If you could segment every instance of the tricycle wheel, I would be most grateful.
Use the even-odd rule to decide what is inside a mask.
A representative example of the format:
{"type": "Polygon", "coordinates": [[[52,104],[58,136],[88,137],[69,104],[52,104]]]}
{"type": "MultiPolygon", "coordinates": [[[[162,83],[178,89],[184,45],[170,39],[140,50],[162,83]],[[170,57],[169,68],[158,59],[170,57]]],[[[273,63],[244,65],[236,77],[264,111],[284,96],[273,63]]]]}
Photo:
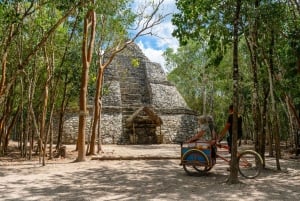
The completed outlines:
{"type": "Polygon", "coordinates": [[[247,150],[240,153],[240,155],[238,157],[238,165],[240,174],[246,178],[252,179],[257,177],[260,173],[262,169],[263,165],[263,161],[260,155],[256,152],[252,150],[247,150]]]}
{"type": "Polygon", "coordinates": [[[210,171],[212,168],[211,166],[206,166],[204,171],[203,168],[199,168],[199,166],[194,166],[193,168],[199,172],[201,173],[210,171]]]}
{"type": "Polygon", "coordinates": [[[212,168],[209,168],[209,162],[208,158],[206,154],[200,150],[194,149],[188,151],[183,155],[182,160],[183,167],[186,173],[191,176],[198,175],[202,175],[206,172],[212,168]]]}

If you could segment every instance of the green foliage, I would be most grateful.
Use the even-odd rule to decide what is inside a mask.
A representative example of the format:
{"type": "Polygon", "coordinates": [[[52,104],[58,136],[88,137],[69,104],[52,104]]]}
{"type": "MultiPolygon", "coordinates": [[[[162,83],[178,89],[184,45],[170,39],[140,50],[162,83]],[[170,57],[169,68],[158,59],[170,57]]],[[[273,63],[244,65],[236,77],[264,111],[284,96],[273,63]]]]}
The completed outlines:
{"type": "MultiPolygon", "coordinates": [[[[239,71],[240,76],[239,83],[241,110],[248,119],[252,118],[251,113],[252,107],[254,86],[257,86],[259,97],[260,106],[267,97],[268,100],[270,87],[269,78],[269,65],[273,76],[276,103],[281,117],[280,121],[285,123],[280,127],[286,131],[280,131],[287,134],[289,130],[286,123],[288,121],[286,108],[281,106],[286,95],[292,98],[296,106],[300,105],[299,100],[300,94],[299,90],[300,86],[299,72],[300,66],[300,44],[299,11],[296,4],[292,2],[288,3],[283,1],[242,1],[240,28],[239,31],[239,71]],[[251,60],[255,56],[257,60],[257,69],[258,83],[253,83],[253,72],[251,60]],[[254,41],[256,42],[257,54],[253,56],[249,49],[254,41]],[[257,38],[252,38],[254,29],[257,29],[257,38]]],[[[218,117],[223,116],[225,110],[231,101],[232,93],[232,53],[227,49],[232,49],[231,44],[234,7],[235,1],[185,0],[177,0],[176,3],[179,12],[173,15],[172,21],[176,28],[172,34],[179,39],[181,46],[176,54],[171,48],[165,52],[169,72],[168,79],[175,83],[191,107],[198,110],[202,106],[194,107],[201,104],[202,93],[194,93],[203,83],[203,76],[200,72],[205,72],[210,82],[213,86],[213,94],[215,113],[218,117]],[[194,58],[192,54],[196,52],[190,44],[197,41],[199,50],[201,50],[203,58],[194,58]],[[198,71],[200,67],[203,71],[198,71]],[[201,64],[200,60],[205,62],[201,64]]]]}
{"type": "Polygon", "coordinates": [[[173,15],[172,22],[177,28],[173,31],[173,36],[177,37],[182,45],[187,43],[189,39],[203,43],[208,43],[208,47],[213,51],[219,48],[222,49],[231,39],[229,38],[231,30],[231,26],[232,16],[230,1],[224,1],[196,0],[192,1],[186,0],[178,0],[176,3],[177,7],[180,11],[180,13],[176,13],[173,15]]]}
{"type": "Polygon", "coordinates": [[[115,48],[120,44],[128,39],[128,31],[129,27],[131,27],[134,22],[136,15],[130,10],[129,4],[133,1],[129,0],[119,0],[115,1],[105,0],[101,0],[97,5],[96,10],[98,22],[97,29],[97,33],[98,37],[96,39],[96,43],[99,47],[97,49],[102,51],[109,56],[111,50],[115,48]]]}
{"type": "Polygon", "coordinates": [[[232,62],[224,57],[231,41],[232,23],[232,10],[233,6],[230,1],[215,1],[203,0],[197,1],[179,0],[175,2],[180,12],[173,15],[172,22],[176,27],[172,35],[179,39],[181,46],[177,53],[173,54],[171,50],[166,51],[168,69],[172,69],[170,65],[177,68],[169,74],[168,79],[173,80],[187,101],[188,105],[192,108],[198,110],[201,114],[204,107],[208,108],[207,112],[213,114],[219,122],[222,116],[227,115],[227,104],[231,102],[232,92],[231,70],[232,62]],[[202,102],[205,94],[206,98],[206,103],[202,102]]]}
{"type": "MultiPolygon", "coordinates": [[[[3,26],[0,32],[0,37],[2,42],[7,41],[8,52],[7,63],[7,81],[9,82],[11,78],[17,70],[18,66],[23,59],[30,55],[36,46],[42,39],[45,35],[62,16],[67,9],[79,2],[71,1],[67,1],[63,3],[59,1],[37,2],[33,1],[11,1],[10,3],[0,4],[0,21],[3,26]],[[9,35],[9,30],[13,25],[11,41],[7,40],[9,35]],[[17,2],[19,10],[15,9],[17,2]]],[[[57,96],[51,93],[58,93],[56,100],[58,106],[63,94],[63,89],[64,83],[68,83],[67,94],[71,101],[78,103],[79,75],[81,74],[78,72],[81,67],[81,46],[79,38],[69,41],[70,34],[74,24],[71,20],[76,18],[70,15],[69,21],[67,21],[57,28],[56,32],[48,37],[44,46],[48,55],[48,62],[52,63],[52,70],[53,74],[51,78],[52,83],[51,87],[57,87],[57,90],[50,88],[50,96],[57,96]],[[72,54],[76,51],[76,55],[72,54]]],[[[34,90],[33,104],[38,114],[40,108],[47,76],[46,68],[47,64],[45,59],[44,48],[41,46],[31,59],[28,65],[24,66],[24,74],[22,74],[23,83],[19,83],[20,77],[14,86],[15,98],[16,104],[20,104],[20,101],[23,101],[24,107],[26,107],[29,90],[34,90]]],[[[80,36],[80,29],[78,27],[77,36],[80,36]]]]}
{"type": "Polygon", "coordinates": [[[200,43],[193,41],[189,41],[186,45],[181,47],[175,52],[171,49],[167,49],[164,55],[166,59],[168,69],[171,70],[168,75],[168,80],[175,84],[178,90],[183,96],[190,108],[197,111],[202,115],[204,107],[206,107],[206,112],[214,115],[219,126],[224,123],[222,117],[226,117],[227,113],[227,105],[231,100],[230,98],[232,93],[232,82],[229,78],[230,74],[230,64],[226,61],[222,62],[220,67],[209,65],[209,60],[207,56],[205,47],[200,43]],[[204,93],[206,98],[206,106],[203,101],[204,93]],[[225,104],[226,108],[223,108],[225,104]]]}
{"type": "Polygon", "coordinates": [[[135,68],[139,67],[140,63],[138,58],[132,58],[131,61],[131,65],[135,68]]]}

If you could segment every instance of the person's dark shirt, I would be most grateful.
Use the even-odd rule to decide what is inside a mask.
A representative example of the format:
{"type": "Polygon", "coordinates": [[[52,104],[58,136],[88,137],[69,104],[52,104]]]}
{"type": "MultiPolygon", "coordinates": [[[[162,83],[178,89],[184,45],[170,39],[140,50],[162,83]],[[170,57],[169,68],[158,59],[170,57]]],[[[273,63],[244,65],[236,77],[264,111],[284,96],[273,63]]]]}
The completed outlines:
{"type": "MultiPolygon", "coordinates": [[[[242,118],[239,114],[238,117],[238,139],[242,137],[242,118]]],[[[230,114],[228,117],[227,123],[231,124],[230,125],[229,129],[228,131],[230,136],[232,136],[232,132],[233,118],[233,114],[230,114]]]]}

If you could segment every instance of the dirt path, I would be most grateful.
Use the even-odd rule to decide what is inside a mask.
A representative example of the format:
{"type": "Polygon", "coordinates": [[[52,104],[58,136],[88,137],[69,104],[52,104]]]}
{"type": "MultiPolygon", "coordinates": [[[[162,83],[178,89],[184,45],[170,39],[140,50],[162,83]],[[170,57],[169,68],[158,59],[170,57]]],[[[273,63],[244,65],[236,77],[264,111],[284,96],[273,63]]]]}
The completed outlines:
{"type": "MultiPolygon", "coordinates": [[[[72,163],[74,155],[69,154],[69,158],[65,159],[61,159],[52,162],[43,167],[37,161],[33,162],[24,162],[20,163],[0,161],[0,200],[118,200],[199,200],[299,200],[300,192],[300,160],[282,160],[281,164],[283,171],[279,172],[270,169],[275,169],[275,160],[272,158],[267,158],[267,165],[270,170],[264,170],[257,180],[248,180],[240,178],[241,184],[233,185],[229,185],[225,183],[229,173],[226,170],[226,165],[217,164],[206,176],[196,177],[187,176],[177,160],[117,160],[109,161],[89,160],[85,162],[77,163],[72,163]]],[[[149,156],[153,155],[166,154],[172,156],[176,156],[179,152],[178,145],[151,145],[146,148],[143,146],[104,146],[105,154],[118,155],[145,155],[149,156]]]]}

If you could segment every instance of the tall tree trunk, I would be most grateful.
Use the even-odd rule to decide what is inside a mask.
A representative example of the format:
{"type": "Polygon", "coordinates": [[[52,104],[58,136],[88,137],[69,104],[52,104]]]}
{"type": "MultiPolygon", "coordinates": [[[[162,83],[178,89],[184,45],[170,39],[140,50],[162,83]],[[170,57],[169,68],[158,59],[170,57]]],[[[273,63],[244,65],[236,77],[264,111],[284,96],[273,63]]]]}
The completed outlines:
{"type": "Polygon", "coordinates": [[[7,151],[9,142],[9,138],[13,128],[15,124],[21,110],[21,107],[19,106],[16,112],[16,113],[13,118],[11,122],[6,131],[5,143],[4,147],[5,149],[3,150],[7,151]]]}
{"type": "Polygon", "coordinates": [[[9,28],[8,35],[5,39],[3,44],[2,45],[2,51],[3,49],[1,64],[2,64],[1,69],[2,67],[1,72],[0,89],[0,98],[5,92],[6,74],[7,64],[8,48],[11,43],[13,36],[14,29],[14,25],[12,23],[9,28]]]}
{"type": "MultiPolygon", "coordinates": [[[[280,157],[280,143],[279,118],[277,112],[277,108],[275,100],[274,90],[274,83],[273,85],[274,77],[274,65],[273,56],[275,41],[274,32],[272,29],[271,34],[271,38],[270,45],[268,49],[268,57],[267,57],[262,50],[262,54],[264,58],[263,60],[267,66],[269,83],[270,103],[271,106],[270,119],[272,127],[272,133],[274,137],[275,143],[276,162],[277,168],[279,171],[281,169],[279,161],[280,157]]],[[[273,142],[271,140],[271,147],[273,142]]],[[[265,149],[261,150],[259,151],[265,151],[263,150],[265,149]]]]}
{"type": "MultiPolygon", "coordinates": [[[[111,63],[117,54],[118,53],[125,49],[127,46],[133,42],[133,40],[129,40],[129,41],[124,44],[124,45],[120,47],[115,49],[112,53],[107,62],[103,63],[101,57],[100,57],[99,61],[99,65],[97,77],[96,86],[96,92],[94,102],[94,113],[92,127],[92,131],[89,155],[95,154],[95,143],[97,128],[100,128],[101,117],[102,105],[102,96],[101,92],[103,84],[104,76],[104,71],[111,63]]],[[[98,144],[98,152],[102,151],[101,146],[102,145],[98,144]]]]}
{"type": "Polygon", "coordinates": [[[271,114],[270,116],[273,127],[273,129],[272,129],[274,134],[275,144],[276,162],[277,170],[281,170],[279,161],[280,157],[280,143],[279,126],[279,122],[276,105],[274,91],[275,90],[273,85],[274,71],[273,57],[274,41],[274,33],[275,32],[271,31],[271,41],[269,49],[269,59],[267,62],[266,56],[264,60],[268,68],[269,86],[270,90],[271,106],[271,114]]]}
{"type": "MultiPolygon", "coordinates": [[[[98,125],[97,136],[98,140],[97,147],[97,153],[100,154],[98,153],[103,152],[102,147],[102,143],[101,128],[101,120],[100,122],[101,118],[101,111],[100,113],[100,117],[98,121],[98,125]]],[[[100,100],[100,106],[102,109],[102,100],[100,100]]],[[[115,143],[114,140],[114,136],[113,139],[113,143],[112,141],[113,145],[115,143]]]]}
{"type": "MultiPolygon", "coordinates": [[[[42,140],[41,140],[39,132],[40,132],[40,131],[37,121],[34,110],[33,109],[32,105],[31,104],[30,111],[31,119],[32,121],[34,130],[31,135],[30,144],[31,148],[30,149],[30,158],[31,156],[31,152],[34,146],[34,134],[36,134],[38,138],[38,149],[40,152],[41,148],[42,145],[41,144],[42,140]]],[[[39,162],[41,162],[41,158],[39,158],[39,162]]]]}
{"type": "MultiPolygon", "coordinates": [[[[67,108],[68,102],[70,96],[67,97],[67,88],[70,83],[70,82],[68,79],[68,73],[64,73],[65,79],[63,79],[64,83],[62,100],[61,102],[59,115],[58,132],[57,138],[56,149],[58,151],[62,144],[62,136],[63,132],[64,122],[65,109],[67,108]]],[[[66,60],[66,56],[68,52],[69,46],[74,35],[77,30],[77,26],[80,16],[79,18],[79,14],[77,14],[71,33],[69,37],[67,45],[65,46],[64,53],[59,66],[60,72],[62,73],[63,64],[64,64],[66,60]]],[[[57,80],[55,84],[55,95],[57,92],[59,80],[57,80]]]]}
{"type": "Polygon", "coordinates": [[[232,138],[231,159],[231,168],[230,175],[228,181],[230,184],[234,184],[239,182],[238,177],[238,169],[237,156],[237,152],[238,120],[238,116],[239,94],[239,75],[238,54],[238,37],[239,22],[241,6],[242,3],[241,0],[236,0],[236,7],[234,19],[233,32],[233,84],[233,111],[234,109],[233,118],[232,138]]]}
{"type": "Polygon", "coordinates": [[[262,113],[262,125],[265,125],[262,128],[261,138],[260,141],[261,141],[260,145],[260,153],[262,153],[261,156],[263,160],[263,167],[265,167],[265,147],[266,143],[267,123],[267,119],[268,103],[269,89],[265,89],[267,90],[264,90],[264,97],[262,113]]]}
{"type": "Polygon", "coordinates": [[[48,130],[50,136],[48,137],[50,137],[49,142],[50,146],[49,147],[49,157],[47,157],[51,160],[53,157],[53,120],[51,117],[50,120],[48,130]]]}
{"type": "MultiPolygon", "coordinates": [[[[55,108],[55,102],[57,95],[57,88],[58,86],[54,84],[54,82],[52,78],[53,76],[55,65],[55,55],[53,51],[52,50],[51,57],[51,63],[49,71],[49,79],[48,79],[50,90],[50,95],[51,93],[50,100],[50,113],[49,117],[48,126],[46,130],[46,143],[49,135],[50,138],[49,141],[49,157],[47,158],[51,159],[52,157],[53,136],[53,115],[55,108]]],[[[45,144],[45,151],[46,149],[46,145],[48,144],[45,144]]]]}
{"type": "Polygon", "coordinates": [[[7,150],[8,142],[9,128],[8,130],[9,119],[12,114],[12,108],[13,102],[12,91],[9,91],[9,94],[7,98],[6,99],[6,104],[4,106],[4,112],[2,119],[1,117],[1,121],[0,132],[2,136],[1,141],[2,139],[3,151],[4,155],[7,150]]]}
{"type": "Polygon", "coordinates": [[[62,100],[60,106],[59,118],[58,129],[57,142],[56,146],[56,150],[59,150],[60,146],[61,148],[62,138],[64,122],[65,108],[66,108],[67,100],[66,94],[67,90],[67,86],[68,84],[66,80],[67,80],[67,75],[65,75],[65,79],[66,77],[64,84],[62,100]]]}
{"type": "Polygon", "coordinates": [[[51,77],[51,70],[49,58],[47,52],[46,47],[44,47],[44,53],[45,61],[47,72],[46,83],[45,81],[44,92],[43,104],[42,115],[40,125],[40,139],[42,143],[40,153],[42,153],[42,165],[45,166],[45,162],[46,148],[47,143],[46,126],[46,120],[48,103],[49,95],[49,85],[51,77]]]}
{"type": "Polygon", "coordinates": [[[273,151],[273,145],[274,139],[272,129],[272,124],[270,118],[271,120],[271,116],[269,113],[268,118],[267,124],[268,132],[268,136],[269,140],[268,138],[269,143],[269,147],[268,152],[269,152],[269,156],[272,157],[274,156],[273,151]]]}
{"type": "Polygon", "coordinates": [[[203,76],[202,86],[202,90],[203,104],[202,103],[203,107],[203,113],[201,114],[206,115],[207,113],[207,89],[206,90],[207,83],[207,76],[205,71],[205,67],[204,69],[203,76]]]}
{"type": "MultiPolygon", "coordinates": [[[[255,145],[255,150],[259,152],[260,142],[259,142],[261,130],[261,116],[259,98],[259,86],[258,75],[257,58],[257,54],[258,40],[257,42],[258,34],[258,16],[255,16],[254,22],[251,28],[250,29],[250,35],[247,37],[245,37],[250,54],[250,58],[253,76],[253,104],[253,111],[254,129],[254,133],[255,139],[254,137],[255,145]]],[[[255,0],[255,4],[254,6],[256,10],[258,9],[259,5],[259,0],[255,0]]]]}
{"type": "MultiPolygon", "coordinates": [[[[94,100],[94,115],[92,125],[92,131],[90,147],[89,155],[94,155],[95,153],[95,141],[97,130],[97,129],[100,125],[99,124],[101,112],[102,106],[102,102],[101,104],[102,97],[101,93],[103,81],[104,74],[104,70],[103,66],[100,66],[99,71],[97,75],[96,86],[96,92],[94,100]]],[[[99,148],[98,148],[101,152],[101,144],[99,144],[99,148]]]]}
{"type": "Polygon", "coordinates": [[[21,155],[22,158],[24,154],[24,132],[25,134],[24,130],[25,128],[24,119],[24,113],[25,115],[24,111],[25,107],[24,109],[24,89],[23,85],[24,85],[23,81],[23,77],[20,78],[21,92],[21,101],[20,106],[21,104],[20,109],[21,109],[20,120],[21,118],[20,123],[20,128],[19,143],[21,155]]]}
{"type": "Polygon", "coordinates": [[[84,22],[83,42],[82,47],[82,59],[83,65],[81,82],[80,95],[80,103],[79,122],[78,141],[77,139],[78,151],[78,156],[76,160],[77,162],[84,161],[86,160],[85,153],[85,130],[86,124],[87,106],[86,108],[87,102],[87,95],[88,77],[90,64],[91,64],[94,45],[96,24],[96,14],[94,10],[89,10],[85,17],[84,22]],[[90,30],[90,37],[89,34],[89,28],[90,30]]]}
{"type": "Polygon", "coordinates": [[[27,110],[25,127],[24,142],[24,153],[23,157],[29,156],[28,157],[29,161],[30,160],[32,156],[33,140],[32,141],[31,129],[31,125],[30,127],[31,122],[36,121],[33,118],[32,111],[33,113],[33,98],[34,96],[36,83],[37,77],[35,70],[34,69],[33,74],[30,78],[29,74],[27,77],[28,85],[28,99],[27,110]],[[28,141],[30,146],[29,147],[29,151],[28,148],[28,141]]]}

